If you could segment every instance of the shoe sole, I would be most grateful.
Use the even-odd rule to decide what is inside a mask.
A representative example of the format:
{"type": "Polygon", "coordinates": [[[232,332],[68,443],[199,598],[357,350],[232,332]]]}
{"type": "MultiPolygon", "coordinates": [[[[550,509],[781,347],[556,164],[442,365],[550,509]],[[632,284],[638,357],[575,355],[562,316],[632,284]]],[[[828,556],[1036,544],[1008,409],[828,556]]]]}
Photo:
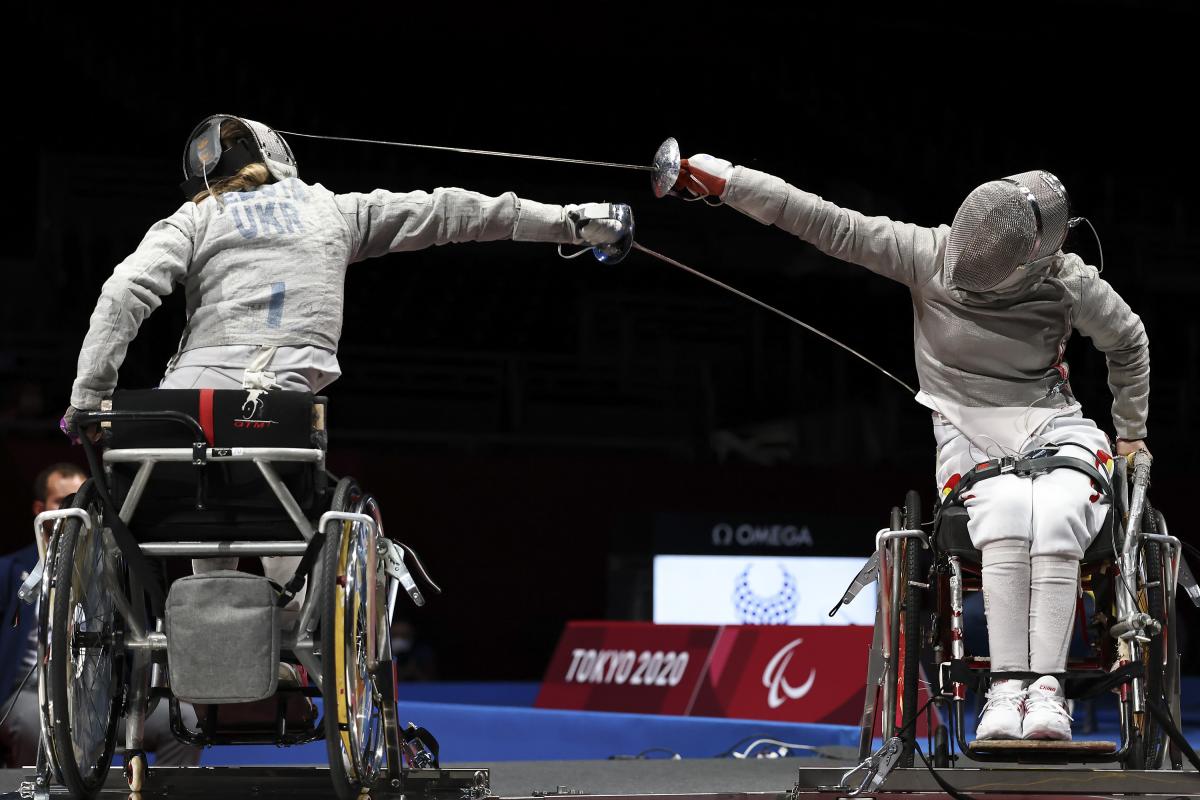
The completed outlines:
{"type": "Polygon", "coordinates": [[[1035,731],[1030,733],[1024,733],[1021,738],[1025,740],[1046,741],[1054,741],[1071,742],[1072,738],[1069,732],[1065,734],[1053,731],[1035,731]]]}

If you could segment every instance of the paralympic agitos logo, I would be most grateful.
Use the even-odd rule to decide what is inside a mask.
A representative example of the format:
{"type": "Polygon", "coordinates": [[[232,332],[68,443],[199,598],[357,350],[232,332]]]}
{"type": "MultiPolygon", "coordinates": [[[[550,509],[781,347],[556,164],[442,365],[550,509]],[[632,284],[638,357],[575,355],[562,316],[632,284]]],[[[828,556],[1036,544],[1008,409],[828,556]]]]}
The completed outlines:
{"type": "Polygon", "coordinates": [[[815,668],[811,668],[807,678],[800,686],[793,686],[787,682],[785,674],[797,647],[803,642],[803,638],[797,638],[780,649],[769,661],[762,676],[762,685],[768,689],[767,703],[770,709],[780,708],[787,700],[799,700],[810,692],[815,682],[815,668]]]}

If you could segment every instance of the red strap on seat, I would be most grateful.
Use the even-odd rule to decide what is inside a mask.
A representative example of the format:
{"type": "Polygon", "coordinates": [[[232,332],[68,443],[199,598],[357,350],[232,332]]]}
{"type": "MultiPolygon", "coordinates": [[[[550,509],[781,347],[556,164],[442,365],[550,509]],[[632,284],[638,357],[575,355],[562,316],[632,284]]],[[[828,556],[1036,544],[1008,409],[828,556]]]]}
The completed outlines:
{"type": "Polygon", "coordinates": [[[215,447],[214,434],[214,420],[213,413],[214,389],[201,389],[199,400],[199,421],[209,445],[215,447]]]}

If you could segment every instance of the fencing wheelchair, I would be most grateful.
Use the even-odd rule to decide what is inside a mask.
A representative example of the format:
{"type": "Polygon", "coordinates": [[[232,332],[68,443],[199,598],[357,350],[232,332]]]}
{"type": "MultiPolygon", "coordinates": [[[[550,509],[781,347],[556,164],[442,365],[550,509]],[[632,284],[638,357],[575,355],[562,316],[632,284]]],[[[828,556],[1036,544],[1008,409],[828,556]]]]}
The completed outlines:
{"type": "Polygon", "coordinates": [[[75,432],[99,425],[101,446],[82,436],[92,474],[67,508],[38,515],[35,530],[54,524],[46,543],[39,533],[40,567],[23,588],[23,600],[39,599],[38,658],[41,729],[37,786],[44,796],[51,782],[62,783],[76,799],[93,797],[102,787],[121,733],[130,788],[137,792],[148,779],[142,740],[145,717],[157,702],[168,703],[173,734],[188,744],[299,744],[325,738],[336,796],[350,799],[386,780],[392,787],[411,769],[437,767],[437,742],[420,728],[399,729],[389,628],[392,610],[401,588],[419,606],[425,601],[407,565],[438,592],[410,549],[384,536],[379,504],[350,477],[335,481],[326,471],[325,399],[306,393],[200,389],[118,392],[103,411],[78,414],[75,432]],[[207,571],[168,580],[171,570],[188,572],[186,558],[289,556],[300,563],[285,583],[235,570],[207,571]],[[180,712],[180,700],[195,703],[198,725],[190,729],[180,712]],[[324,707],[320,721],[312,698],[320,696],[324,707]]]}
{"type": "MultiPolygon", "coordinates": [[[[968,688],[980,689],[988,674],[988,657],[968,651],[963,611],[964,593],[981,591],[980,554],[972,545],[967,530],[968,511],[954,493],[939,503],[932,523],[922,523],[920,493],[908,491],[903,507],[892,508],[890,526],[877,533],[876,549],[833,612],[876,580],[878,601],[860,734],[860,768],[868,773],[863,785],[879,786],[890,768],[913,765],[918,715],[932,708],[927,720],[934,767],[948,767],[957,761],[956,749],[976,761],[1039,763],[1115,762],[1127,769],[1181,768],[1184,756],[1195,759],[1176,726],[1180,718],[1179,633],[1176,623],[1176,590],[1183,587],[1195,602],[1200,596],[1177,539],[1169,534],[1164,516],[1150,505],[1147,495],[1151,458],[1144,450],[1131,459],[1116,458],[1110,487],[1111,503],[1104,525],[1084,554],[1076,614],[1086,653],[1069,656],[1065,684],[1068,697],[1091,697],[1116,692],[1119,703],[1120,742],[995,740],[967,742],[964,719],[968,688]],[[919,695],[922,673],[930,677],[930,698],[922,707],[919,695]],[[872,753],[875,732],[882,736],[885,746],[872,753]]],[[[1050,465],[1037,459],[1009,458],[978,465],[976,472],[1038,474],[1050,465]]]]}

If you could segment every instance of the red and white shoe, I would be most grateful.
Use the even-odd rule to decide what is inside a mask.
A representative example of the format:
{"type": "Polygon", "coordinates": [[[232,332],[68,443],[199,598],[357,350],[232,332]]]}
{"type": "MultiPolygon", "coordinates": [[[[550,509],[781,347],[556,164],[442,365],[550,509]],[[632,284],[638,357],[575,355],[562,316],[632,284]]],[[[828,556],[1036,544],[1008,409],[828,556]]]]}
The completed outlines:
{"type": "Polygon", "coordinates": [[[1044,740],[1071,741],[1072,737],[1071,726],[1072,720],[1058,680],[1051,676],[1043,676],[1031,684],[1027,690],[1026,709],[1022,729],[1022,738],[1044,740]]]}

